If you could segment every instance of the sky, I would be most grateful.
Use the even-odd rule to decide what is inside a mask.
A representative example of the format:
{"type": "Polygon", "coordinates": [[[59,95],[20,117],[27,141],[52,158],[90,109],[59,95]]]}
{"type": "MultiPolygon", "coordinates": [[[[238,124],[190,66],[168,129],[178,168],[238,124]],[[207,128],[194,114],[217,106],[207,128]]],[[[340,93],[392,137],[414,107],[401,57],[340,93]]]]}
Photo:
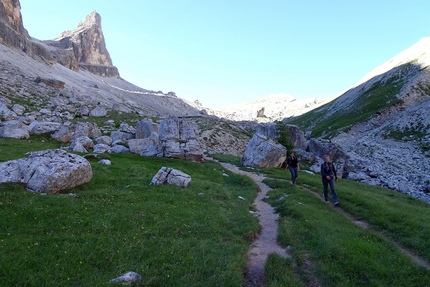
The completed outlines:
{"type": "Polygon", "coordinates": [[[24,26],[32,37],[42,40],[54,39],[63,31],[75,29],[80,21],[93,11],[97,11],[102,17],[102,28],[109,53],[122,78],[144,89],[167,92],[173,91],[180,97],[189,101],[199,100],[206,108],[221,108],[251,101],[266,95],[282,93],[289,94],[298,99],[333,97],[345,91],[371,70],[430,34],[430,1],[426,0],[268,0],[97,0],[20,0],[24,26]]]}

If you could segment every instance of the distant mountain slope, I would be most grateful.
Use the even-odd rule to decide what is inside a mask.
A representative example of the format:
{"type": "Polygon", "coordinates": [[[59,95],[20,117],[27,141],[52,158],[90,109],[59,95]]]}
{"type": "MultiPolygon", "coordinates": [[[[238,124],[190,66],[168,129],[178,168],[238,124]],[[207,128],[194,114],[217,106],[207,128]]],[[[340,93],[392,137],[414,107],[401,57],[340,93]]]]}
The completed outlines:
{"type": "Polygon", "coordinates": [[[334,100],[318,108],[300,116],[287,120],[288,123],[297,124],[305,131],[308,137],[325,139],[339,146],[351,156],[351,161],[362,163],[351,170],[353,177],[370,183],[394,188],[409,194],[418,194],[418,197],[426,197],[430,203],[430,177],[428,173],[430,167],[430,37],[422,39],[414,45],[373,70],[365,76],[352,88],[334,100]]]}
{"type": "Polygon", "coordinates": [[[208,110],[208,113],[219,117],[237,121],[247,121],[270,122],[283,119],[287,117],[297,116],[313,109],[325,103],[325,99],[310,99],[296,100],[292,95],[280,93],[281,94],[270,94],[249,102],[232,106],[223,109],[215,110],[208,110]]]}

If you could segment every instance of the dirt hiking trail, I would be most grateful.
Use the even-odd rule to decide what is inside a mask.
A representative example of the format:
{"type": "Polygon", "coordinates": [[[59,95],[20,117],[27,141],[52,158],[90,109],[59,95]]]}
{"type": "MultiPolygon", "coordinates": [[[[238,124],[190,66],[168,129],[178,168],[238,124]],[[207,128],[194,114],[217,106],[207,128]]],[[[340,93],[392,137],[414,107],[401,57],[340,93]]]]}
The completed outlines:
{"type": "Polygon", "coordinates": [[[278,231],[278,216],[275,212],[274,208],[269,204],[263,201],[267,194],[270,188],[262,182],[266,177],[257,174],[240,170],[238,167],[231,164],[219,162],[226,169],[234,173],[244,175],[250,177],[259,187],[260,191],[254,200],[254,204],[257,210],[261,231],[257,238],[252,244],[248,252],[248,257],[247,270],[245,274],[245,287],[257,287],[264,286],[265,279],[264,278],[265,265],[269,254],[275,253],[285,258],[289,257],[286,250],[277,244],[278,231]]]}

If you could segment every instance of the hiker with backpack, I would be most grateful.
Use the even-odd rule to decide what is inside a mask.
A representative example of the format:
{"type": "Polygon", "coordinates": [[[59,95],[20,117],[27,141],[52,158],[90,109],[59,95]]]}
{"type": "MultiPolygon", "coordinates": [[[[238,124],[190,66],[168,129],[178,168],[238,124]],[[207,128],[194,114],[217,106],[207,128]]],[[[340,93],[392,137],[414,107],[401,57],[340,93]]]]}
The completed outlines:
{"type": "Polygon", "coordinates": [[[326,203],[329,204],[328,195],[328,185],[330,185],[330,187],[332,195],[333,203],[335,206],[339,205],[337,195],[335,191],[334,182],[338,180],[335,167],[333,163],[330,160],[330,159],[329,155],[324,155],[324,162],[321,166],[321,173],[324,190],[323,192],[324,194],[324,198],[326,203]]]}

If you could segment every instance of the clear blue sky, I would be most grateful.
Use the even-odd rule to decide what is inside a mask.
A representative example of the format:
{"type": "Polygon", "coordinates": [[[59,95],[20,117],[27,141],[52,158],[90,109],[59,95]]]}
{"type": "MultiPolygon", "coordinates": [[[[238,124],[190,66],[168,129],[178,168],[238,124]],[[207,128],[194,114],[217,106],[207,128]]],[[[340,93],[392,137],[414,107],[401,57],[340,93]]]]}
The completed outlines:
{"type": "Polygon", "coordinates": [[[66,30],[73,30],[86,16],[95,10],[102,16],[102,26],[108,50],[114,63],[123,78],[143,88],[166,92],[175,91],[179,97],[192,101],[199,99],[206,107],[217,108],[250,101],[269,94],[278,93],[290,94],[297,99],[334,96],[351,86],[371,70],[430,34],[430,1],[424,0],[305,0],[216,0],[125,0],[121,1],[105,0],[20,0],[24,24],[32,37],[42,40],[53,39],[66,30]]]}

